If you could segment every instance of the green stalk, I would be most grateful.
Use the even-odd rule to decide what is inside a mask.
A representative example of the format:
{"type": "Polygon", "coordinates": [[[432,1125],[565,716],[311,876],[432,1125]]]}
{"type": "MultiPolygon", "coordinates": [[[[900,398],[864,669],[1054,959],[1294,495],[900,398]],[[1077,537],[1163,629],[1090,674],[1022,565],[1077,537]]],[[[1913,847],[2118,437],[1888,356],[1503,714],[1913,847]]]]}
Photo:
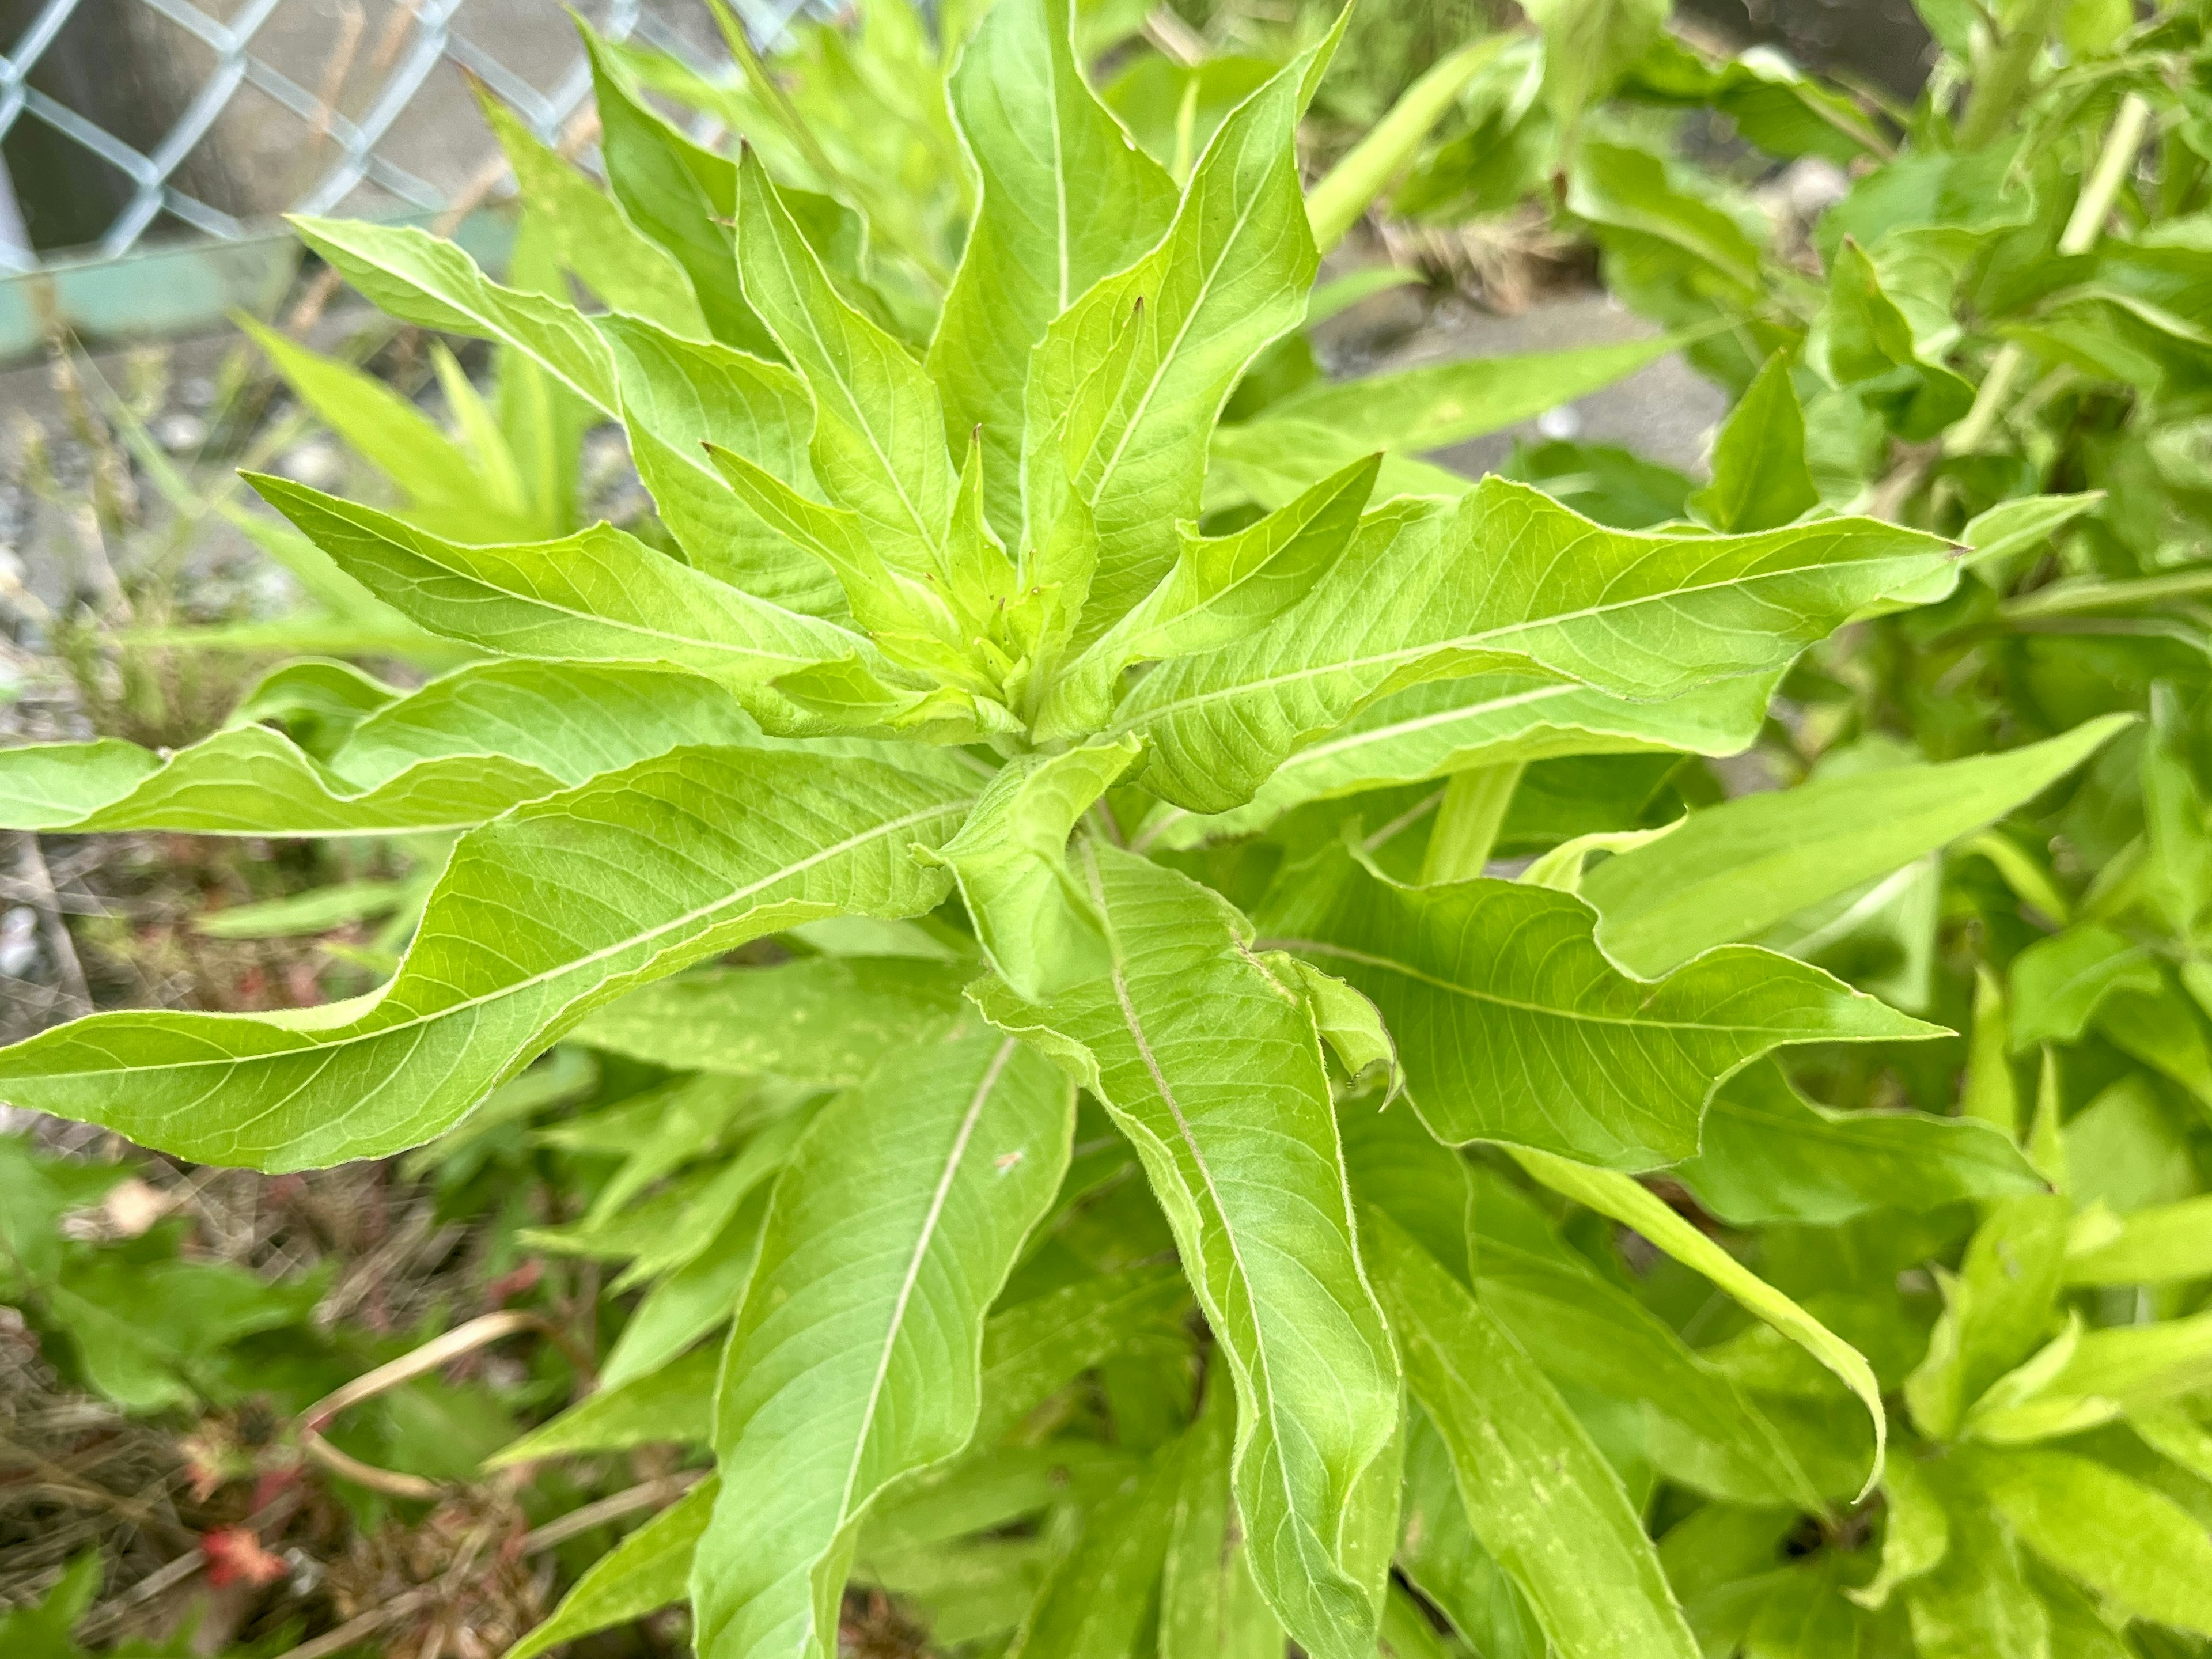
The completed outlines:
{"type": "Polygon", "coordinates": [[[1514,37],[1500,33],[1473,41],[1438,60],[1306,196],[1314,241],[1323,254],[1333,249],[1412,157],[1437,121],[1446,112],[1476,73],[1503,52],[1514,37]]]}
{"type": "Polygon", "coordinates": [[[2057,31],[2069,0],[2032,0],[2016,27],[1998,43],[1982,73],[1978,75],[1955,135],[1960,149],[1972,150],[1988,145],[2017,117],[2038,60],[2049,37],[2057,31]]]}
{"type": "MultiPolygon", "coordinates": [[[[2145,139],[2151,110],[2148,101],[2132,92],[2124,97],[2056,247],[2062,257],[2079,257],[2093,249],[2145,139]]],[[[1994,427],[2027,359],[2020,347],[2008,343],[1994,358],[1967,415],[1952,430],[1943,443],[1946,453],[1962,454],[1978,449],[1994,427]]]]}
{"type": "Polygon", "coordinates": [[[1419,878],[1423,885],[1472,879],[1480,876],[1489,861],[1525,765],[1521,762],[1459,772],[1451,777],[1439,805],[1419,878]]]}

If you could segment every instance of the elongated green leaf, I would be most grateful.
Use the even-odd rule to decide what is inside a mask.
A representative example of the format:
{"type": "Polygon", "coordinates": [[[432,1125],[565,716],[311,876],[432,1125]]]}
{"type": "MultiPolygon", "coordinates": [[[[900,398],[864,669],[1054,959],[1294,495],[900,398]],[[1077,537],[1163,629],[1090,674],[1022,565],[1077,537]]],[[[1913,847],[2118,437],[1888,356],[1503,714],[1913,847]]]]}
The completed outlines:
{"type": "Polygon", "coordinates": [[[1158,1643],[1159,1659],[1281,1659],[1285,1634],[1253,1581],[1231,1492],[1236,1421],[1235,1396],[1227,1377],[1218,1374],[1208,1385],[1198,1418],[1187,1434],[1163,1573],[1158,1643]]]}
{"type": "Polygon", "coordinates": [[[383,514],[271,477],[254,475],[255,488],[375,592],[424,627],[509,654],[605,662],[663,662],[689,667],[732,685],[751,687],[811,663],[872,653],[866,641],[823,621],[783,610],[684,567],[605,524],[550,544],[468,548],[441,539],[383,514]]]}
{"type": "MultiPolygon", "coordinates": [[[[540,223],[548,228],[561,261],[610,307],[696,338],[706,336],[707,325],[690,277],[666,250],[636,229],[619,206],[556,152],[539,141],[523,121],[487,90],[479,88],[478,103],[514,173],[517,186],[540,223]]],[[[619,152],[623,140],[602,137],[603,153],[619,152]]]]}
{"type": "Polygon", "coordinates": [[[372,374],[309,349],[251,317],[240,317],[240,325],[307,406],[345,442],[421,505],[434,505],[449,523],[490,525],[495,540],[504,515],[485,510],[483,485],[468,453],[408,399],[372,374]]]}
{"type": "Polygon", "coordinates": [[[629,318],[609,317],[599,324],[614,354],[622,413],[641,477],[693,566],[762,599],[806,614],[841,618],[848,607],[834,573],[735,495],[703,447],[710,443],[745,458],[790,487],[815,489],[805,446],[813,427],[813,410],[803,383],[788,370],[724,346],[687,340],[629,318]]]}
{"type": "Polygon", "coordinates": [[[1819,502],[1819,493],[1806,462],[1804,416],[1791,380],[1791,364],[1787,356],[1779,354],[1770,359],[1732,410],[1715,444],[1712,482],[1690,497],[1688,505],[1703,520],[1724,532],[1748,533],[1790,523],[1819,502]]]}
{"type": "Polygon", "coordinates": [[[1811,1104],[1796,1093],[1778,1066],[1768,1061],[1750,1066],[1717,1089],[1706,1114],[1698,1155],[1674,1171],[1706,1207],[1736,1226],[1784,1221],[1828,1226],[1878,1209],[1929,1209],[1966,1200],[1987,1200],[2043,1190],[2043,1181],[2007,1135],[1983,1123],[1908,1112],[1833,1111],[1811,1104]]]}
{"type": "Polygon", "coordinates": [[[295,217],[289,221],[303,240],[386,314],[417,325],[499,341],[532,358],[586,403],[611,415],[616,409],[612,367],[606,346],[586,319],[560,301],[494,283],[458,246],[410,227],[378,225],[366,221],[295,217]]]}
{"type": "Polygon", "coordinates": [[[1108,968],[1103,937],[1089,897],[1068,870],[1065,852],[1073,826],[1135,758],[1139,745],[1126,738],[1084,746],[1049,757],[1030,755],[1007,764],[987,788],[959,833],[933,855],[951,870],[988,957],[1018,995],[1034,1000],[1101,975],[1108,968]]]}
{"type": "Polygon", "coordinates": [[[151,752],[106,740],[0,750],[0,822],[8,828],[86,832],[153,829],[219,835],[413,834],[462,829],[483,823],[517,804],[557,793],[563,782],[532,764],[481,753],[459,761],[429,761],[396,772],[373,787],[362,788],[300,750],[289,739],[262,726],[247,726],[215,734],[161,762],[151,752]]]}
{"type": "Polygon", "coordinates": [[[701,1659],[835,1652],[839,1597],[860,1519],[888,1484],[961,1450],[976,1424],[984,1315],[1067,1166],[1073,1091],[1040,1054],[970,1019],[965,1027],[911,1052],[896,1070],[839,1101],[819,1117],[778,1185],[750,1285],[731,1340],[716,1414],[716,1451],[728,1499],[718,1504],[694,1572],[701,1659]]]}
{"type": "Polygon", "coordinates": [[[744,295],[735,266],[733,169],[726,158],[694,144],[633,95],[614,49],[579,19],[579,30],[592,64],[594,99],[601,125],[600,143],[611,194],[632,222],[682,266],[705,322],[718,339],[756,354],[772,355],[774,341],[744,295]]]}
{"type": "Polygon", "coordinates": [[[696,1349],[659,1370],[611,1389],[604,1389],[485,1461],[487,1468],[506,1467],[557,1456],[621,1450],[654,1443],[684,1442],[704,1444],[708,1438],[720,1353],[712,1346],[696,1349]]]}
{"type": "Polygon", "coordinates": [[[1294,160],[1292,133],[1346,24],[1341,15],[1330,37],[1282,70],[1235,111],[1209,143],[1165,235],[1151,252],[1121,272],[1097,283],[1053,322],[1032,355],[1025,388],[1024,470],[1035,473],[1034,452],[1057,430],[1057,418],[1126,324],[1125,356],[1092,436],[1070,469],[1075,489],[1095,518],[1098,559],[1077,643],[1088,643],[1154,587],[1175,562],[1176,522],[1197,519],[1212,425],[1236,382],[1261,349],[1301,322],[1317,261],[1294,160]]]}
{"type": "Polygon", "coordinates": [[[2059,1451],[2021,1449],[1977,1456],[1972,1477],[2033,1552],[2130,1613],[2202,1636],[2212,1635],[2212,1541],[2201,1521],[2169,1497],[2088,1458],[2059,1451]]]}
{"type": "Polygon", "coordinates": [[[1791,1340],[1847,1385],[1867,1408],[1876,1429],[1876,1455],[1861,1497],[1881,1480],[1887,1444],[1887,1421],[1879,1384],[1864,1357],[1789,1297],[1752,1273],[1642,1185],[1616,1172],[1592,1169],[1532,1150],[1512,1148],[1511,1154],[1533,1177],[1558,1192],[1635,1230],[1656,1248],[1706,1277],[1754,1315],[1791,1340]]]}
{"type": "Polygon", "coordinates": [[[1540,1659],[1548,1644],[1521,1592],[1473,1533],[1460,1492],[1449,1449],[1419,1401],[1408,1400],[1403,1525],[1397,1567],[1487,1659],[1540,1659]]]}
{"type": "Polygon", "coordinates": [[[945,878],[912,865],[905,848],[950,835],[974,793],[952,770],[901,770],[878,761],[732,749],[687,749],[653,759],[523,808],[464,837],[431,899],[416,939],[395,979],[374,996],[301,1013],[251,1017],[150,1012],[94,1015],[0,1052],[0,1094],[17,1103],[106,1124],[138,1142],[207,1162],[298,1168],[392,1152],[441,1132],[592,1009],[635,985],[796,922],[838,914],[915,915],[943,897],[945,878]]]}
{"type": "Polygon", "coordinates": [[[916,958],[820,957],[765,968],[713,968],[643,988],[590,1017],[577,1029],[574,1040],[674,1068],[742,1073],[763,1073],[829,1086],[855,1085],[885,1056],[900,1051],[958,1013],[960,980],[942,964],[916,958]]]}
{"type": "Polygon", "coordinates": [[[1143,781],[1176,804],[1211,812],[1241,805],[1286,756],[1401,686],[1490,669],[1528,669],[1643,702],[1676,696],[1712,681],[1773,671],[1866,603],[1942,571],[1948,554],[1932,538],[1856,519],[1735,538],[1644,536],[1606,530],[1521,485],[1492,477],[1454,507],[1404,501],[1370,513],[1350,550],[1300,607],[1244,642],[1164,665],[1123,701],[1116,725],[1147,733],[1153,744],[1143,781]]]}
{"type": "Polygon", "coordinates": [[[1404,1351],[1408,1383],[1447,1448],[1470,1528],[1527,1596],[1550,1640],[1565,1653],[1626,1659],[1695,1656],[1698,1650],[1620,1480],[1527,1353],[1472,1296],[1387,1216],[1371,1212],[1363,1218],[1380,1291],[1404,1351]]]}
{"type": "Polygon", "coordinates": [[[1345,977],[1375,1001],[1399,1045],[1413,1101],[1424,1122],[1445,1142],[1501,1139],[1628,1170],[1674,1162],[1695,1152],[1705,1103],[1722,1079],[1772,1048],[1796,1042],[1899,1039],[1941,1034],[1811,968],[1747,946],[1714,950],[1654,984],[1619,973],[1595,945],[1596,915],[1577,896],[1540,887],[1485,879],[1416,889],[1388,879],[1346,846],[1325,848],[1279,885],[1261,918],[1269,946],[1291,950],[1345,977]]]}
{"type": "Polygon", "coordinates": [[[1966,1416],[1963,1432],[1972,1437],[2002,1443],[2045,1438],[2094,1426],[2118,1417],[2154,1412],[2212,1383],[2212,1314],[2202,1313],[2182,1318],[2086,1330],[2074,1326],[1990,1388],[1966,1416]]]}
{"type": "Polygon", "coordinates": [[[1295,805],[1448,775],[1455,771],[1578,754],[1672,750],[1709,755],[1733,754],[1751,745],[1765,718],[1774,676],[1762,675],[1718,682],[1663,702],[1637,703],[1534,673],[1507,671],[1420,684],[1386,696],[1331,734],[1294,752],[1269,775],[1247,805],[1213,815],[1162,804],[1139,834],[1139,845],[1176,848],[1262,830],[1295,805]]]}
{"type": "Polygon", "coordinates": [[[2212,1277],[2212,1194],[2143,1209],[2124,1218],[2118,1231],[2083,1250],[2069,1249],[2064,1268],[2065,1282],[2076,1285],[2162,1284],[2212,1277]]]}
{"type": "MultiPolygon", "coordinates": [[[[1214,436],[1211,461],[1216,477],[1266,507],[1281,507],[1300,490],[1380,448],[1400,457],[1416,455],[1489,434],[1601,389],[1678,349],[1679,340],[1661,337],[1559,351],[1477,358],[1311,386],[1273,404],[1256,419],[1222,428],[1214,436]]],[[[1473,486],[1466,478],[1385,469],[1377,499],[1404,491],[1459,495],[1473,486]]]]}
{"type": "Polygon", "coordinates": [[[1808,343],[1808,356],[1838,385],[1858,388],[1862,398],[1880,408],[1898,435],[1911,441],[1926,441],[1966,415],[1973,400],[1973,386],[1956,373],[1929,359],[1905,312],[1886,290],[1882,271],[1848,235],[1835,255],[1829,276],[1828,303],[1808,343]]]}
{"type": "MultiPolygon", "coordinates": [[[[1516,1336],[1555,1384],[1594,1396],[1639,1400],[1645,1415],[1647,1450],[1658,1468],[1692,1489],[1743,1503],[1791,1502],[1817,1510],[1821,1498],[1762,1411],[1711,1363],[1686,1346],[1674,1331],[1540,1224],[1528,1233],[1502,1231],[1472,1185],[1472,1167],[1401,1109],[1370,1113],[1352,1105],[1342,1114],[1347,1165],[1356,1199],[1387,1212],[1436,1260],[1474,1290],[1486,1311],[1516,1336]]],[[[1408,1443],[1409,1482],[1417,1452],[1408,1443]]],[[[1494,1180],[1480,1190],[1495,1197],[1494,1180]]]]}
{"type": "Polygon", "coordinates": [[[1023,0],[994,8],[963,53],[951,90],[960,128],[981,179],[981,203],[929,352],[928,368],[942,391],[954,430],[982,429],[985,496],[992,524],[1010,540],[1020,531],[1019,463],[1029,354],[1050,323],[1100,279],[1125,267],[1161,238],[1175,210],[1177,191],[1166,173],[1134,145],[1085,83],[1070,43],[1068,0],[1023,0]]]}
{"type": "Polygon", "coordinates": [[[634,1620],[684,1598],[693,1558],[717,1497],[718,1483],[711,1477],[633,1533],[587,1570],[550,1616],[507,1651],[503,1659],[526,1659],[594,1632],[634,1620]]]}
{"type": "Polygon", "coordinates": [[[884,558],[910,571],[940,569],[957,479],[946,447],[943,412],[936,387],[901,344],[840,297],[756,156],[749,152],[739,170],[738,210],[744,291],[813,393],[817,416],[811,452],[817,475],[836,499],[859,516],[884,558]]]}
{"type": "Polygon", "coordinates": [[[1554,115],[1563,125],[1573,125],[1585,109],[1606,97],[1658,39],[1667,19],[1667,8],[1657,0],[1540,0],[1529,14],[1541,33],[1545,46],[1545,94],[1554,115]]]}
{"type": "Polygon", "coordinates": [[[1943,1560],[1951,1545],[1949,1525],[1942,1504],[1915,1459],[1902,1456],[1887,1464],[1883,1480],[1885,1514],[1879,1569],[1875,1578],[1863,1587],[1845,1592],[1860,1606],[1879,1611],[1899,1585],[1928,1574],[1943,1560]]]}
{"type": "Polygon", "coordinates": [[[471,665],[362,717],[323,762],[261,726],[234,726],[164,760],[113,743],[29,746],[0,751],[0,823],[11,805],[20,819],[7,827],[88,830],[157,829],[211,834],[289,835],[430,833],[472,827],[515,805],[683,744],[756,742],[759,730],[728,691],[701,678],[659,670],[511,662],[471,665]]]}
{"type": "Polygon", "coordinates": [[[1936,765],[1902,766],[1742,798],[1696,816],[1676,833],[1597,866],[1585,879],[1582,894],[1604,915],[1601,939],[1609,955],[1637,972],[1661,972],[1717,944],[1753,936],[1804,908],[1884,874],[2025,803],[2077,766],[2132,720],[2117,714],[2088,721],[2060,737],[2010,751],[1936,765]]]}
{"type": "Polygon", "coordinates": [[[1397,1371],[1386,1328],[1361,1272],[1318,1037],[1304,1003],[1248,952],[1249,925],[1182,876],[1086,842],[1077,856],[1105,928],[1112,972],[1037,1007],[989,983],[978,995],[993,1021],[1045,1042],[1107,1107],[1139,1153],[1236,1384],[1242,1410],[1235,1486],[1257,1583],[1296,1640],[1322,1659],[1367,1659],[1378,1613],[1380,1558],[1367,1559],[1370,1470],[1385,1460],[1397,1413],[1397,1371]]]}

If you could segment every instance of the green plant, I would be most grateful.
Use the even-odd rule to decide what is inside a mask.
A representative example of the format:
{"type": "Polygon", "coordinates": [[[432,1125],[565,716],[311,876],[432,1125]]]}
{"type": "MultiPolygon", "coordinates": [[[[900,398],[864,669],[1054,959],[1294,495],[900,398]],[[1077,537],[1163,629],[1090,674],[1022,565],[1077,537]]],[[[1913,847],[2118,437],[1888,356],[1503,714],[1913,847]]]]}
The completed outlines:
{"type": "MultiPolygon", "coordinates": [[[[1233,103],[1207,140],[1146,155],[1084,83],[1063,6],[1004,0],[967,44],[950,92],[981,202],[942,299],[871,262],[854,202],[779,186],[768,154],[700,149],[633,96],[634,63],[597,52],[609,193],[562,181],[558,260],[611,309],[490,279],[420,233],[313,221],[308,242],[398,319],[489,338],[627,430],[666,545],[605,527],[497,545],[265,477],[256,487],[342,570],[417,628],[489,654],[408,694],[329,664],[280,671],[246,721],[167,759],[112,742],[0,753],[0,799],[16,828],[459,836],[404,958],[380,991],[308,1015],[101,1014],[0,1053],[0,1092],[189,1157],[283,1169],[397,1152],[464,1170],[544,1101],[583,1048],[656,1071],[548,1136],[623,1159],[579,1218],[532,1235],[645,1287],[590,1397],[499,1455],[510,1466],[673,1442],[714,1453],[715,1473],[593,1565],[518,1656],[690,1596],[704,1659],[830,1650],[848,1583],[903,1597],[945,1646],[1096,1653],[1487,1653],[2155,1651],[2123,1615],[2212,1633],[2196,1291],[2100,1291],[2204,1278],[2186,1097],[2212,1098],[2195,955],[2212,848],[2191,764],[2203,659],[2172,629],[2057,634],[2049,619],[2185,603],[2191,573],[2166,555],[2190,498],[2162,498],[2148,542],[2123,539],[2075,470],[2186,453],[2191,338],[2151,352],[2130,319],[2199,303],[2155,235],[2130,238],[2087,295],[2019,279],[2082,207],[2063,167],[2135,77],[2179,116],[2195,35],[2169,17],[2061,71],[1999,42],[1988,74],[2027,76],[2048,123],[2015,212],[1988,153],[1957,150],[1938,92],[1841,209],[1815,277],[1614,94],[1657,84],[1823,147],[1875,118],[1826,88],[1697,58],[1639,11],[1547,8],[1539,101],[1617,289],[1684,332],[1659,341],[1325,384],[1300,327],[1355,289],[1312,290],[1317,256],[1421,139],[1411,118],[1304,196],[1291,144],[1334,36],[1233,103]],[[1581,395],[1682,343],[1741,393],[1709,483],[1656,532],[1621,528],[1623,471],[1584,465],[1587,518],[1508,479],[1469,486],[1418,455],[1581,395]],[[2074,305],[2136,355],[2066,341],[2073,374],[1977,421],[1972,370],[2054,338],[2074,305]],[[1729,801],[1698,758],[1755,750],[1796,787],[1729,801]],[[2010,1056],[2047,1042],[2030,1112],[2010,1056]]],[[[2146,198],[2091,165],[2107,212],[2200,212],[2202,167],[2146,198]]],[[[1488,69],[1531,60],[1512,40],[1454,56],[1482,122],[1488,69]]]]}

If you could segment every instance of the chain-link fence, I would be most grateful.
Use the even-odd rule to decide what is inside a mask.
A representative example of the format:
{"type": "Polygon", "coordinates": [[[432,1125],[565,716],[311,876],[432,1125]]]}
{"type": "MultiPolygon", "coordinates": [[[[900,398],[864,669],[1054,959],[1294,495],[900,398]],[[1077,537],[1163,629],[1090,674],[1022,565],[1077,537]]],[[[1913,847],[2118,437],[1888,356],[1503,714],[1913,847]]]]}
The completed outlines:
{"type": "MultiPolygon", "coordinates": [[[[0,355],[18,345],[34,308],[105,332],[144,331],[188,322],[210,304],[240,303],[275,254],[270,222],[281,211],[427,216],[483,191],[493,150],[465,82],[474,75],[553,141],[588,96],[589,74],[568,10],[556,0],[0,0],[0,355]]],[[[729,61],[703,0],[588,0],[578,9],[605,35],[674,51],[710,73],[729,73],[729,61]]],[[[738,9],[757,46],[769,49],[812,0],[739,0],[738,9]]]]}

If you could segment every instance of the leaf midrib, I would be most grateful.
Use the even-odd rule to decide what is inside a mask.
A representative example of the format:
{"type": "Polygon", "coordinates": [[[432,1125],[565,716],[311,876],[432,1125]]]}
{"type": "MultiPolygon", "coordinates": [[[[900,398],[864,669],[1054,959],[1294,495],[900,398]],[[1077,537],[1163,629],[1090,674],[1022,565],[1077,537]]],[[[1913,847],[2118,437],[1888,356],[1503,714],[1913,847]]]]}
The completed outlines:
{"type": "MultiPolygon", "coordinates": [[[[1241,697],[1310,679],[1372,667],[1401,665],[1429,655],[1483,647],[1502,635],[1586,621],[1638,606],[1664,604],[1711,592],[1802,576],[1817,566],[1802,564],[1750,576],[1674,587],[1661,592],[1517,621],[1476,632],[1363,656],[1345,658],[1196,692],[1170,701],[1135,709],[1115,728],[1126,731],[1206,703],[1241,697]]],[[[1850,564],[1862,565],[1904,556],[1882,555],[1850,564]]],[[[1567,690],[1587,690],[1587,682],[1569,681],[1567,690]]]]}
{"type": "MultiPolygon", "coordinates": [[[[668,921],[484,994],[438,1007],[390,1024],[267,1054],[177,1062],[157,1067],[70,1068],[72,1078],[126,1075],[155,1070],[175,1074],[210,1066],[227,1068],[317,1051],[333,1054],[355,1043],[376,1040],[490,1004],[557,979],[703,919],[737,901],[877,838],[908,829],[937,816],[963,811],[974,803],[973,798],[935,804],[876,825],[823,848],[668,921]]],[[[386,992],[401,983],[396,975],[386,992]]]]}
{"type": "MultiPolygon", "coordinates": [[[[1520,1000],[1442,978],[1404,963],[1325,941],[1292,938],[1257,940],[1255,950],[1283,950],[1295,954],[1331,957],[1390,972],[1471,1000],[1522,1013],[1589,1024],[1664,1032],[1683,1031],[1770,1037],[1778,1030],[1795,1030],[1768,1025],[1737,1025],[1695,1021],[1602,1015],[1520,1000]]],[[[1621,977],[1647,988],[1653,995],[1666,988],[1667,978],[1642,981],[1625,974],[1621,977]]]]}

